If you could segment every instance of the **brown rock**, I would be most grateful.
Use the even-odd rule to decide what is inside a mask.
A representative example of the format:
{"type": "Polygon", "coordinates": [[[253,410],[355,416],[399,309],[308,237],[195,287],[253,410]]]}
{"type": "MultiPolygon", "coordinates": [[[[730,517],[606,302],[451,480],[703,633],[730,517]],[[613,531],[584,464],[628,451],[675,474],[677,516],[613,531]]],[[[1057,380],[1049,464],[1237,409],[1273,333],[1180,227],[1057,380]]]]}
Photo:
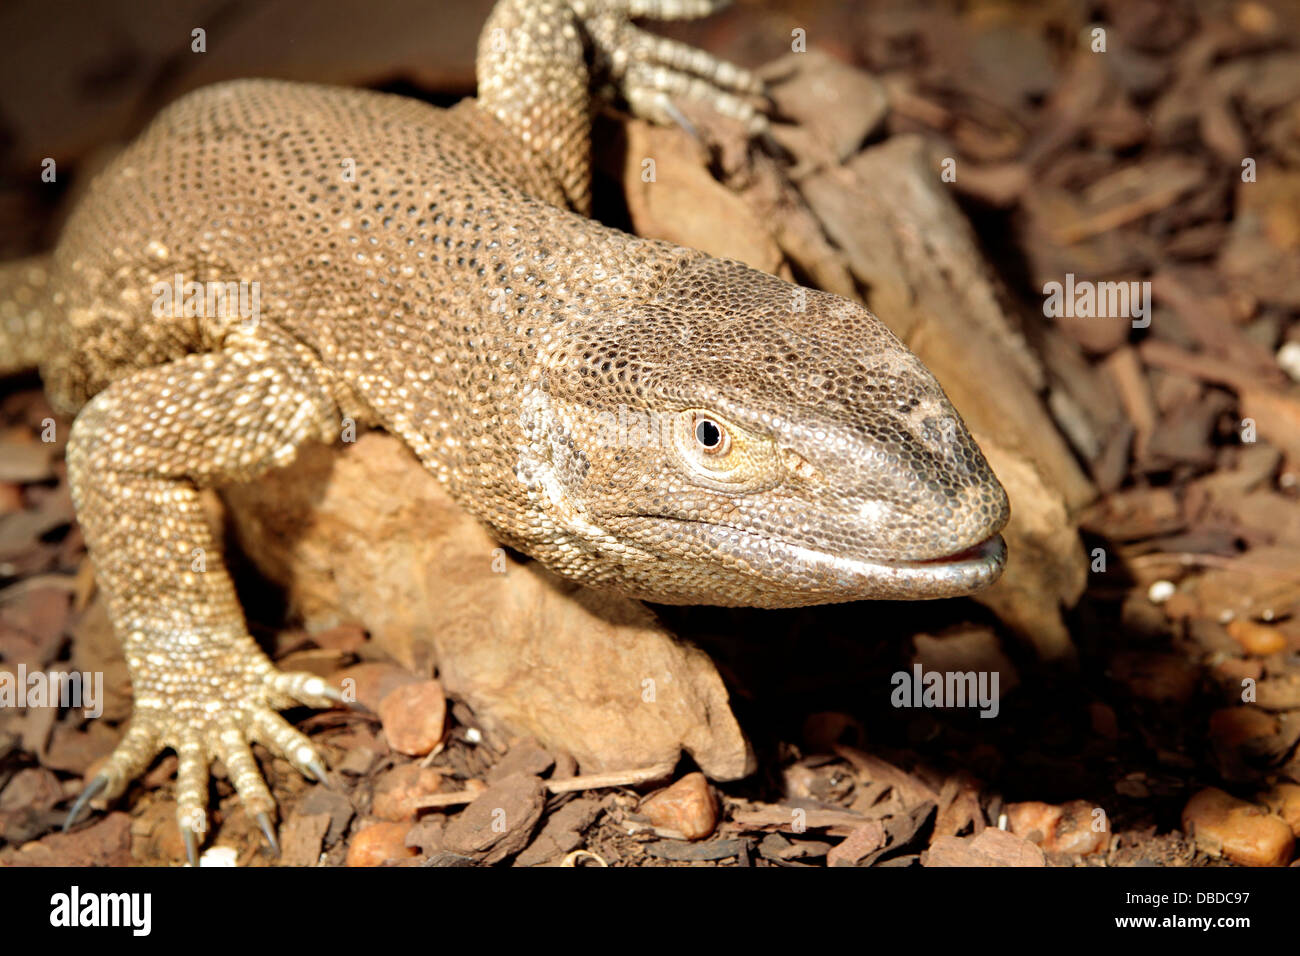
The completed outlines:
{"type": "Polygon", "coordinates": [[[488,787],[464,810],[449,822],[444,832],[444,846],[447,851],[465,856],[480,858],[484,864],[493,864],[517,853],[526,846],[545,805],[546,793],[543,783],[539,778],[523,774],[514,774],[488,787]]]}
{"type": "Polygon", "coordinates": [[[1292,672],[1260,680],[1256,687],[1258,706],[1273,711],[1287,711],[1300,709],[1300,673],[1292,672]]]}
{"type": "Polygon", "coordinates": [[[1275,785],[1259,797],[1272,812],[1284,820],[1290,827],[1294,836],[1300,837],[1300,785],[1284,782],[1275,785]]]}
{"type": "Polygon", "coordinates": [[[1249,762],[1274,750],[1280,727],[1277,717],[1256,706],[1246,705],[1215,710],[1210,716],[1207,736],[1221,773],[1227,780],[1246,780],[1255,776],[1249,762]]]}
{"type": "Polygon", "coordinates": [[[1026,838],[1049,853],[1087,855],[1105,850],[1109,844],[1110,835],[1108,821],[1104,813],[1096,814],[1097,808],[1086,801],[1076,800],[1059,806],[1038,802],[1025,802],[1006,805],[1005,810],[1011,832],[1026,838]]]}
{"type": "Polygon", "coordinates": [[[1218,788],[1206,788],[1194,795],[1187,803],[1182,814],[1183,829],[1194,838],[1199,849],[1214,857],[1224,856],[1233,861],[1247,866],[1286,866],[1293,856],[1295,839],[1288,822],[1264,808],[1236,798],[1218,788]]]}
{"type": "Polygon", "coordinates": [[[1019,836],[990,826],[974,837],[937,836],[922,857],[923,865],[929,867],[983,867],[996,866],[1039,867],[1047,865],[1042,849],[1019,836]]]}
{"type": "Polygon", "coordinates": [[[701,840],[712,833],[717,823],[717,804],[707,780],[701,772],[689,773],[668,787],[646,798],[639,807],[639,812],[647,817],[655,826],[680,833],[688,840],[701,840]]]}
{"type": "Polygon", "coordinates": [[[980,430],[972,423],[973,434],[1011,501],[1012,516],[1002,533],[1008,548],[1007,566],[1001,578],[973,598],[993,611],[1001,620],[1031,644],[1043,660],[1070,659],[1073,655],[1073,643],[1061,616],[1061,608],[1075,605],[1087,582],[1088,565],[1075,522],[1059,487],[1050,484],[1046,473],[1028,456],[1007,448],[988,431],[980,430]]]}
{"type": "Polygon", "coordinates": [[[398,752],[414,756],[422,756],[430,753],[441,740],[445,729],[446,696],[438,681],[427,680],[401,686],[387,694],[381,702],[378,711],[388,743],[398,752]]]}
{"type": "Polygon", "coordinates": [[[700,649],[677,640],[646,607],[634,601],[581,588],[509,556],[480,525],[462,512],[410,452],[394,437],[370,432],[339,448],[304,448],[293,465],[225,492],[234,524],[247,553],[269,577],[285,586],[288,601],[312,630],[359,619],[371,633],[371,643],[416,673],[430,673],[435,663],[444,690],[466,703],[489,731],[536,737],[547,750],[571,753],[585,773],[676,763],[684,749],[714,779],[737,779],[753,771],[754,757],[730,709],[728,694],[715,666],[700,649]]]}
{"type": "Polygon", "coordinates": [[[353,837],[348,849],[346,865],[350,867],[374,867],[383,865],[387,860],[410,858],[417,855],[417,850],[406,846],[406,836],[412,824],[395,822],[378,822],[364,827],[353,837]]]}
{"type": "Polygon", "coordinates": [[[1246,653],[1255,656],[1265,656],[1283,651],[1287,645],[1286,638],[1277,627],[1244,618],[1237,618],[1227,623],[1227,631],[1239,643],[1246,653]]]}

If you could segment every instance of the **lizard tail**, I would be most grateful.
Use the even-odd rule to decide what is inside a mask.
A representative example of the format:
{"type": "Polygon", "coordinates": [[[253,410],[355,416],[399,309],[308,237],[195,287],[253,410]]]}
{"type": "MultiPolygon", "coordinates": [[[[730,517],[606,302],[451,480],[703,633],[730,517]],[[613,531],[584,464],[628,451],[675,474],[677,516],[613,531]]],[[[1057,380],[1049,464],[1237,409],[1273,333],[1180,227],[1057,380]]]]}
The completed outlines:
{"type": "Polygon", "coordinates": [[[35,368],[44,357],[48,320],[52,310],[48,295],[51,259],[49,253],[0,263],[0,376],[35,368]]]}

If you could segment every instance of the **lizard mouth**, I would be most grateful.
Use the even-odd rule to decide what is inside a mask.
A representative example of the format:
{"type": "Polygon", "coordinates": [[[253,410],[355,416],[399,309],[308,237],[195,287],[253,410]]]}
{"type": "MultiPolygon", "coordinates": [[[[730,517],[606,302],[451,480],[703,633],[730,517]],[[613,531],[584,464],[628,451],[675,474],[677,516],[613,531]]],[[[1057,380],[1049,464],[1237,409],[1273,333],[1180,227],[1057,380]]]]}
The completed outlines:
{"type": "Polygon", "coordinates": [[[991,585],[1000,577],[1006,563],[1006,545],[1000,534],[995,534],[975,545],[948,556],[914,561],[870,561],[854,557],[817,551],[797,545],[774,543],[773,551],[785,550],[811,572],[816,585],[829,585],[836,591],[842,589],[847,599],[935,599],[965,595],[991,585]]]}
{"type": "Polygon", "coordinates": [[[725,566],[750,580],[750,599],[743,602],[752,606],[794,606],[876,599],[922,600],[963,596],[987,587],[999,578],[1006,564],[1006,544],[998,532],[965,549],[942,557],[911,561],[874,560],[828,552],[727,525],[662,516],[639,515],[638,519],[691,538],[712,550],[725,566]],[[753,588],[754,578],[763,582],[758,591],[753,588]]]}

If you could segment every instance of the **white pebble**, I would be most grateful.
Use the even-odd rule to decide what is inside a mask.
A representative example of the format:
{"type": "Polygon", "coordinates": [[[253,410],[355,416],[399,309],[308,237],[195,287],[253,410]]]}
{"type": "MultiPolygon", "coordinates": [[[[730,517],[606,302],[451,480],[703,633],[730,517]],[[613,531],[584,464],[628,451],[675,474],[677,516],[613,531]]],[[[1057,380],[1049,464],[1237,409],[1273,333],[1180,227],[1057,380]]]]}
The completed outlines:
{"type": "Polygon", "coordinates": [[[232,868],[236,867],[237,857],[237,852],[234,847],[214,846],[204,851],[199,860],[200,867],[217,867],[232,868]]]}
{"type": "Polygon", "coordinates": [[[1289,341],[1280,348],[1276,355],[1277,364],[1294,380],[1300,383],[1300,341],[1289,341]]]}
{"type": "Polygon", "coordinates": [[[1176,587],[1173,582],[1166,580],[1159,580],[1152,583],[1148,591],[1148,598],[1154,604],[1162,604],[1171,598],[1176,592],[1176,587]]]}

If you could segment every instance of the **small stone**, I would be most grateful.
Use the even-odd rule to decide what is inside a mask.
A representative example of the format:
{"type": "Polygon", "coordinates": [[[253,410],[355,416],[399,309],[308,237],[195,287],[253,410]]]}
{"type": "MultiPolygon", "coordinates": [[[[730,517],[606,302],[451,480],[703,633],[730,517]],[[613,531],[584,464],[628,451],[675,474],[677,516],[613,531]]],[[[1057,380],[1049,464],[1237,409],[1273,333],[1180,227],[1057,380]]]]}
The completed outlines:
{"type": "Polygon", "coordinates": [[[1279,783],[1261,795],[1262,801],[1269,807],[1272,812],[1284,820],[1290,827],[1294,836],[1300,837],[1300,785],[1292,783],[1279,783]]]}
{"type": "Polygon", "coordinates": [[[1276,354],[1276,362],[1282,370],[1295,381],[1300,382],[1300,341],[1289,341],[1282,346],[1276,354]]]}
{"type": "Polygon", "coordinates": [[[711,789],[704,775],[698,771],[685,776],[670,786],[648,797],[640,806],[639,812],[644,815],[657,827],[681,833],[687,840],[698,840],[708,836],[713,832],[717,821],[717,806],[711,789]]]}
{"type": "Polygon", "coordinates": [[[1265,656],[1281,652],[1286,649],[1287,644],[1285,636],[1277,627],[1244,618],[1236,618],[1227,624],[1227,631],[1241,646],[1246,653],[1253,656],[1265,656]]]}
{"type": "Polygon", "coordinates": [[[1173,582],[1166,580],[1159,580],[1152,583],[1148,590],[1148,599],[1154,604],[1161,604],[1167,601],[1175,595],[1176,591],[1176,586],[1173,582]]]}
{"type": "Polygon", "coordinates": [[[235,848],[226,846],[214,846],[205,850],[201,855],[199,861],[199,867],[216,868],[233,868],[237,866],[237,852],[235,848]]]}
{"type": "Polygon", "coordinates": [[[445,729],[446,703],[445,693],[438,681],[426,680],[397,687],[382,699],[378,711],[385,734],[391,747],[401,753],[413,756],[428,755],[441,740],[445,729]]]}
{"type": "Polygon", "coordinates": [[[346,865],[350,867],[375,867],[383,865],[388,860],[414,857],[418,854],[415,849],[406,846],[406,836],[411,827],[410,823],[388,822],[378,822],[365,827],[353,837],[347,853],[346,865]]]}
{"type": "Polygon", "coordinates": [[[1035,801],[1007,805],[1005,811],[1010,829],[1050,853],[1070,855],[1086,855],[1102,851],[1108,846],[1110,836],[1107,818],[1104,813],[1097,814],[1098,808],[1086,801],[1076,800],[1059,806],[1035,801]]]}
{"type": "Polygon", "coordinates": [[[372,812],[375,816],[388,821],[411,821],[415,819],[421,800],[438,791],[441,787],[443,776],[439,768],[423,767],[416,764],[405,764],[393,768],[382,775],[376,783],[372,804],[372,812]]]}
{"type": "Polygon", "coordinates": [[[1277,718],[1257,707],[1249,705],[1217,709],[1210,716],[1208,723],[1208,737],[1214,749],[1222,752],[1245,749],[1251,742],[1273,738],[1278,732],[1277,718]]]}
{"type": "Polygon", "coordinates": [[[1217,788],[1205,788],[1191,798],[1183,809],[1182,822],[1184,831],[1194,839],[1199,849],[1213,857],[1223,856],[1234,862],[1249,866],[1286,866],[1294,854],[1294,836],[1286,821],[1264,808],[1236,798],[1217,788]]]}

